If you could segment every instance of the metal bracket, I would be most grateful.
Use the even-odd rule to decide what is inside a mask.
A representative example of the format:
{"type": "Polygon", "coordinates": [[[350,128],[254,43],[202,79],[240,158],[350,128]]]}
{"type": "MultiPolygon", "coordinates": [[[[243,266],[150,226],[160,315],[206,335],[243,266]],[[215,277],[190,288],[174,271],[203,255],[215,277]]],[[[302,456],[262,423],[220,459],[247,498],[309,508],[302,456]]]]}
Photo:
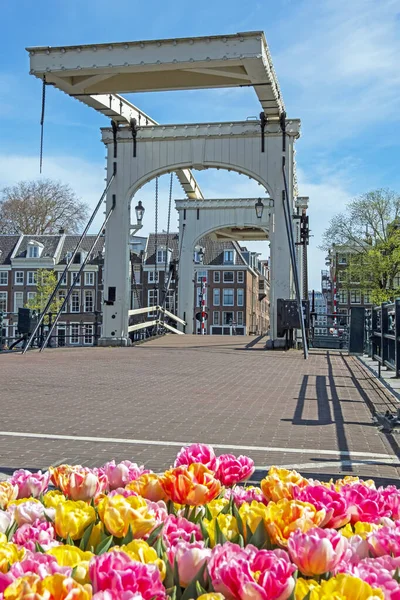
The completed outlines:
{"type": "Polygon", "coordinates": [[[260,118],[261,138],[261,152],[264,153],[265,151],[265,128],[268,120],[263,110],[260,114],[260,118]]]}
{"type": "Polygon", "coordinates": [[[136,158],[137,138],[137,132],[138,130],[137,125],[137,121],[135,118],[131,118],[130,121],[130,127],[132,135],[133,141],[133,157],[136,158]]]}
{"type": "Polygon", "coordinates": [[[282,151],[286,153],[286,113],[287,112],[283,111],[280,116],[280,125],[282,133],[282,151]]]}
{"type": "Polygon", "coordinates": [[[114,153],[114,158],[117,158],[117,142],[118,124],[113,120],[111,120],[112,131],[113,135],[114,153]]]}

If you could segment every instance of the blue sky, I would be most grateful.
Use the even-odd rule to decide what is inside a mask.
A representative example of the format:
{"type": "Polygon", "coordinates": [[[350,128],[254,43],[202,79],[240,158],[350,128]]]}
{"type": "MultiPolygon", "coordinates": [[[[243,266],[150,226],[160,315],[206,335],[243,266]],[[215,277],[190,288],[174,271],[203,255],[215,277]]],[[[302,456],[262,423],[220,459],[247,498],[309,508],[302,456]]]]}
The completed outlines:
{"type": "MultiPolygon", "coordinates": [[[[389,187],[400,192],[399,148],[400,120],[400,0],[268,0],[246,3],[241,0],[217,0],[191,4],[181,0],[136,2],[132,0],[120,0],[114,3],[104,0],[39,0],[3,0],[1,9],[3,26],[0,44],[0,187],[25,179],[38,178],[39,125],[41,102],[41,83],[28,74],[29,64],[25,47],[37,45],[63,45],[230,33],[264,29],[270,49],[289,117],[301,118],[303,135],[297,144],[297,162],[300,194],[310,196],[310,226],[313,236],[310,247],[310,287],[320,288],[319,270],[324,267],[324,253],[317,250],[321,235],[330,217],[355,195],[380,187],[389,187]]],[[[105,150],[100,141],[99,127],[107,125],[107,120],[86,106],[58,91],[50,89],[47,95],[45,137],[44,176],[57,178],[70,184],[80,196],[92,205],[96,202],[103,188],[105,150]]],[[[261,112],[256,96],[250,88],[224,91],[200,91],[134,95],[129,99],[160,122],[193,122],[243,119],[261,112]]],[[[220,171],[206,171],[196,175],[207,197],[257,196],[260,188],[245,177],[220,171]]],[[[145,231],[153,229],[154,184],[150,183],[140,192],[147,209],[145,231]]],[[[167,176],[161,180],[162,211],[161,226],[166,223],[167,176]]],[[[182,197],[177,181],[174,186],[174,197],[182,197]]],[[[262,243],[256,248],[265,254],[267,250],[262,243]]]]}

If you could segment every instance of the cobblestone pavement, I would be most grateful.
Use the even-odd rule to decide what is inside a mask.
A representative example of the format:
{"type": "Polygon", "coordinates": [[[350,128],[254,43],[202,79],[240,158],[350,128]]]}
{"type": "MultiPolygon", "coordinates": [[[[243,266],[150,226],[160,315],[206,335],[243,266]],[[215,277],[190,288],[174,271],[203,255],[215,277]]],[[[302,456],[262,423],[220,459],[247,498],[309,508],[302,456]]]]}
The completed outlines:
{"type": "Polygon", "coordinates": [[[31,350],[26,356],[6,354],[0,357],[0,473],[20,467],[45,468],[50,464],[66,462],[97,466],[112,458],[119,460],[129,458],[158,471],[169,466],[183,442],[201,441],[216,445],[218,453],[250,454],[259,468],[275,464],[289,466],[321,478],[339,474],[357,474],[390,480],[398,479],[400,463],[390,444],[390,440],[373,425],[369,406],[384,392],[371,383],[371,374],[354,358],[330,351],[314,351],[306,362],[300,352],[267,352],[254,338],[222,337],[168,336],[133,348],[85,348],[48,350],[41,354],[31,350]]]}

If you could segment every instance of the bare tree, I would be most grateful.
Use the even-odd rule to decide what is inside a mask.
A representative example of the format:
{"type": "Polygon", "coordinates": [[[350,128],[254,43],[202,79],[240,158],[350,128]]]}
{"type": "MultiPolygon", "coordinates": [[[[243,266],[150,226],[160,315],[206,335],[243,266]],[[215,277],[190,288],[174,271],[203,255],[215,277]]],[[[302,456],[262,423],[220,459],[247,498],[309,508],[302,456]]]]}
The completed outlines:
{"type": "Polygon", "coordinates": [[[88,216],[88,206],[78,198],[69,185],[48,179],[34,181],[22,181],[13,186],[2,189],[0,193],[0,233],[7,234],[27,234],[34,235],[53,234],[58,232],[61,227],[68,233],[77,233],[88,216]]]}

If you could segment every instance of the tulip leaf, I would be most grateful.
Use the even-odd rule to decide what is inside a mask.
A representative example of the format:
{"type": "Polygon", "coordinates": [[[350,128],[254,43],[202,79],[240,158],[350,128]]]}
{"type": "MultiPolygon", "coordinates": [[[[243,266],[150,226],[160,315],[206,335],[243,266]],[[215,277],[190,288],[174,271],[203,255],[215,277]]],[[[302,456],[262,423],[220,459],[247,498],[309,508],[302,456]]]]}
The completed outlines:
{"type": "Polygon", "coordinates": [[[96,555],[100,555],[108,551],[108,550],[111,546],[113,542],[113,537],[111,534],[109,537],[102,541],[97,545],[95,553],[96,555]]]}
{"type": "Polygon", "coordinates": [[[131,525],[130,523],[128,529],[127,533],[123,539],[121,545],[125,545],[130,543],[134,538],[131,525]]]}
{"type": "Polygon", "coordinates": [[[203,510],[199,509],[193,520],[193,523],[198,524],[202,519],[204,515],[203,514],[203,510]]]}
{"type": "MultiPolygon", "coordinates": [[[[165,578],[163,583],[168,592],[169,589],[173,590],[174,586],[174,570],[166,554],[162,557],[166,567],[166,573],[165,578]]],[[[175,589],[175,593],[176,595],[176,591],[175,589]]]]}
{"type": "Polygon", "coordinates": [[[232,507],[232,513],[233,515],[236,519],[239,533],[244,537],[244,531],[243,522],[239,512],[235,504],[233,504],[232,507]]]}
{"type": "Polygon", "coordinates": [[[172,514],[176,516],[177,514],[177,512],[175,508],[174,504],[172,500],[168,500],[167,503],[167,510],[168,514],[172,514]]]}
{"type": "Polygon", "coordinates": [[[232,506],[231,499],[226,506],[221,510],[219,514],[231,514],[232,506]]]}
{"type": "Polygon", "coordinates": [[[209,593],[215,593],[215,590],[212,581],[211,576],[207,566],[206,571],[206,586],[208,590],[209,593]]]}
{"type": "Polygon", "coordinates": [[[399,567],[397,567],[392,577],[399,583],[400,583],[400,572],[399,567]]]}
{"type": "Polygon", "coordinates": [[[75,576],[78,569],[78,566],[76,566],[72,569],[71,576],[74,580],[75,578],[75,576]]]}
{"type": "Polygon", "coordinates": [[[8,541],[10,541],[12,538],[18,527],[18,524],[15,520],[10,526],[6,532],[6,536],[8,541]]]}
{"type": "Polygon", "coordinates": [[[219,524],[218,519],[217,517],[215,520],[215,534],[216,544],[221,544],[221,545],[228,541],[226,537],[222,531],[219,524]]]}
{"type": "Polygon", "coordinates": [[[168,588],[167,587],[167,591],[166,589],[167,594],[170,599],[171,600],[176,600],[177,590],[176,586],[172,586],[174,587],[168,588]]]}
{"type": "Polygon", "coordinates": [[[39,500],[44,506],[44,496],[42,492],[41,492],[38,499],[39,499],[39,500]]]}
{"type": "Polygon", "coordinates": [[[260,549],[262,548],[267,549],[272,549],[268,547],[270,545],[270,541],[266,533],[265,526],[263,520],[261,520],[258,525],[254,533],[248,538],[247,543],[255,546],[260,549]]]}
{"type": "Polygon", "coordinates": [[[153,547],[157,554],[158,558],[162,558],[165,552],[165,546],[164,546],[162,537],[161,536],[157,538],[157,539],[153,546],[153,547]]]}
{"type": "Polygon", "coordinates": [[[198,582],[200,581],[196,581],[196,591],[199,597],[200,596],[203,594],[206,594],[207,592],[202,585],[198,582]]]}
{"type": "Polygon", "coordinates": [[[188,519],[189,514],[191,510],[191,509],[190,505],[186,505],[184,510],[183,517],[187,519],[188,519]]]}
{"type": "Polygon", "coordinates": [[[196,599],[199,595],[197,588],[196,583],[201,581],[204,582],[204,576],[207,565],[206,560],[192,580],[186,588],[182,595],[181,600],[185,600],[196,599]]]}
{"type": "Polygon", "coordinates": [[[45,553],[45,551],[43,547],[36,541],[35,544],[35,550],[36,552],[45,553]]]}
{"type": "Polygon", "coordinates": [[[150,546],[154,546],[154,545],[157,540],[157,538],[161,535],[164,525],[164,523],[162,523],[154,529],[150,534],[148,540],[147,538],[147,542],[150,546]]]}
{"type": "Polygon", "coordinates": [[[176,590],[176,600],[181,600],[182,593],[179,581],[179,573],[177,561],[176,557],[175,556],[174,562],[174,566],[173,570],[174,572],[174,579],[176,590]]]}
{"type": "Polygon", "coordinates": [[[248,523],[244,524],[246,525],[246,544],[249,544],[251,539],[253,536],[253,534],[250,527],[248,523]]]}
{"type": "Polygon", "coordinates": [[[240,534],[238,536],[237,543],[242,549],[244,546],[244,540],[242,535],[240,534]]]}
{"type": "Polygon", "coordinates": [[[311,596],[311,589],[303,599],[304,600],[310,600],[311,596]]]}
{"type": "Polygon", "coordinates": [[[85,551],[91,534],[94,526],[95,524],[93,521],[86,529],[82,537],[80,542],[79,547],[81,550],[85,551]]]}
{"type": "Polygon", "coordinates": [[[68,534],[66,540],[66,545],[74,546],[75,545],[74,542],[71,537],[70,534],[68,534]]]}
{"type": "Polygon", "coordinates": [[[205,505],[205,518],[210,521],[213,517],[212,518],[212,514],[208,506],[209,505],[205,505]]]}
{"type": "Polygon", "coordinates": [[[204,521],[200,521],[200,526],[204,541],[209,541],[209,534],[206,527],[205,526],[203,522],[204,521]]]}

